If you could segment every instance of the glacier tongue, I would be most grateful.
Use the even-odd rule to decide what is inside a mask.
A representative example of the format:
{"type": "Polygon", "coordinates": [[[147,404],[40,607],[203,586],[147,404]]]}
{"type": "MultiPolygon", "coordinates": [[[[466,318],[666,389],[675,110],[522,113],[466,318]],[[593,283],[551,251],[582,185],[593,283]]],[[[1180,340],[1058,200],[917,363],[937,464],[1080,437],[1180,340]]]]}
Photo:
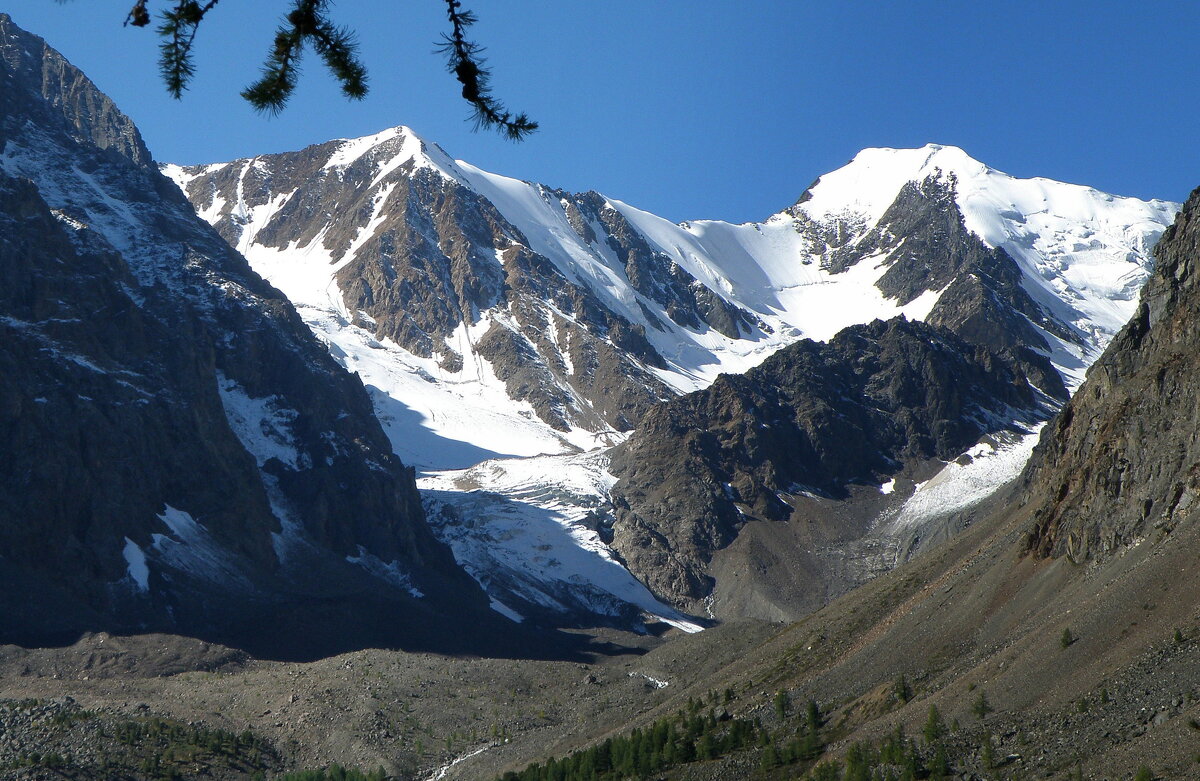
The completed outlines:
{"type": "Polygon", "coordinates": [[[612,519],[607,495],[615,479],[607,471],[608,456],[603,450],[590,453],[485,461],[469,469],[431,473],[417,481],[425,497],[428,517],[438,536],[452,547],[456,559],[486,588],[498,612],[534,613],[556,617],[575,616],[582,621],[601,616],[628,626],[640,620],[660,620],[688,632],[700,631],[701,625],[655,598],[648,589],[622,566],[602,538],[612,519]]]}

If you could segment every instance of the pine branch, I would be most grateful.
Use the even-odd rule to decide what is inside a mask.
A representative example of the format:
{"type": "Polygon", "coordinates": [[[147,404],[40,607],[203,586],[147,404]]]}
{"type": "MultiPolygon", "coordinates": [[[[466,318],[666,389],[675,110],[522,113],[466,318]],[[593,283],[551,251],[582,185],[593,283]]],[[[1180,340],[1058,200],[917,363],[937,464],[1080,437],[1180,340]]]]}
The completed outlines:
{"type": "MultiPolygon", "coordinates": [[[[258,80],[242,91],[241,95],[259,111],[276,113],[282,110],[295,90],[304,46],[308,42],[340,84],[343,94],[352,99],[360,99],[367,94],[367,73],[357,56],[357,44],[351,31],[333,24],[327,16],[328,0],[292,0],[292,8],[276,31],[273,43],[258,80]]],[[[539,128],[525,113],[513,114],[490,93],[490,74],[480,46],[466,37],[466,29],[476,22],[476,15],[462,7],[462,0],[446,0],[451,33],[443,36],[437,50],[447,57],[447,66],[462,86],[462,95],[473,107],[472,118],[476,128],[497,128],[510,139],[519,141],[539,128]]],[[[178,100],[196,71],[191,53],[199,25],[220,0],[175,0],[173,8],[162,12],[162,21],[156,31],[162,38],[159,67],[169,93],[178,100]]],[[[124,24],[139,27],[149,26],[151,19],[147,0],[134,0],[124,24]]]]}
{"type": "Polygon", "coordinates": [[[314,49],[341,84],[343,94],[356,100],[364,97],[367,91],[365,67],[358,61],[356,54],[357,45],[350,31],[332,25],[325,13],[327,0],[296,0],[294,7],[277,30],[272,50],[263,68],[262,77],[241,93],[257,110],[275,113],[283,109],[295,88],[299,61],[305,42],[311,42],[314,49]]]}
{"type": "MultiPolygon", "coordinates": [[[[220,0],[210,0],[203,5],[193,0],[179,0],[173,9],[163,12],[163,20],[157,31],[164,39],[160,47],[160,70],[169,93],[178,100],[194,73],[194,65],[191,55],[192,46],[199,26],[206,15],[220,0]]],[[[139,0],[130,11],[127,21],[135,26],[146,26],[149,22],[149,14],[145,7],[145,0],[139,0]]]]}
{"type": "Polygon", "coordinates": [[[461,0],[446,0],[452,29],[451,35],[444,35],[442,41],[437,50],[447,57],[448,70],[454,74],[462,86],[462,97],[473,105],[473,119],[476,129],[497,127],[511,140],[519,141],[538,129],[538,123],[531,120],[523,112],[515,116],[490,94],[489,85],[491,73],[484,65],[485,61],[482,56],[483,49],[473,42],[466,39],[466,29],[477,21],[472,11],[462,9],[461,0]]]}

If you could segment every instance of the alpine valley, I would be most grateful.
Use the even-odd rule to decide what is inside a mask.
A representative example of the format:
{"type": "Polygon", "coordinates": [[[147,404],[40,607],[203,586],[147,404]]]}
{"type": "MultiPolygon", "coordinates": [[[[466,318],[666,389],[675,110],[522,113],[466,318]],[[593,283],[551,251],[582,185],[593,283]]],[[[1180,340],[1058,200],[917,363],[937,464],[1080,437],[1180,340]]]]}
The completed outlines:
{"type": "Polygon", "coordinates": [[[1200,695],[1196,502],[1200,461],[1195,435],[1200,195],[1183,204],[1118,197],[1076,184],[1010,177],[949,146],[864,150],[759,223],[670,222],[598,192],[572,193],[479,170],[403,127],[292,152],[192,167],[157,164],[128,117],[51,47],[0,13],[0,778],[338,778],[332,762],[401,778],[494,778],[539,762],[520,778],[1129,778],[1143,765],[1168,778],[1194,774],[1200,695]]]}

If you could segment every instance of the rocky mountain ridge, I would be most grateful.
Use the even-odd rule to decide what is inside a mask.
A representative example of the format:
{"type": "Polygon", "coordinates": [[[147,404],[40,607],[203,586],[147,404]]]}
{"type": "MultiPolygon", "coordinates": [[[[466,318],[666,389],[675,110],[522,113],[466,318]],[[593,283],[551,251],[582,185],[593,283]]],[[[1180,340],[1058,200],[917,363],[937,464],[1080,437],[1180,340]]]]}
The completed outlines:
{"type": "MultiPolygon", "coordinates": [[[[392,377],[365,375],[367,383],[414,410],[441,437],[480,444],[487,441],[444,407],[469,406],[481,416],[499,411],[473,399],[468,389],[503,392],[508,405],[550,430],[510,423],[509,447],[493,449],[499,455],[529,455],[587,449],[633,427],[649,404],[707,386],[721,372],[741,373],[801,337],[826,340],[848,325],[897,316],[924,320],[945,295],[976,312],[977,340],[995,316],[1020,340],[1047,353],[1075,386],[1079,372],[1119,327],[1149,266],[1149,249],[1174,212],[1174,204],[1119,199],[1085,188],[1040,180],[1017,180],[983,166],[953,147],[864,151],[844,169],[821,178],[799,203],[759,224],[738,225],[700,220],[677,226],[598,193],[573,194],[480,171],[401,127],[360,139],[330,142],[299,151],[205,166],[166,168],[203,216],[293,300],[327,339],[356,328],[412,371],[430,376],[454,401],[424,403],[392,377]],[[937,270],[926,267],[933,242],[942,238],[961,247],[940,252],[937,270]],[[1007,265],[962,255],[962,251],[1008,255],[1007,265]]],[[[444,468],[470,465],[459,459],[412,453],[416,463],[444,468]]],[[[947,300],[940,317],[955,317],[947,300]]]]}
{"type": "MultiPolygon", "coordinates": [[[[993,384],[1014,368],[1029,398],[1007,419],[980,426],[962,404],[945,425],[975,432],[959,451],[994,456],[965,471],[973,504],[1015,475],[1032,434],[1012,422],[1044,420],[1116,330],[1150,264],[1148,250],[1174,205],[1121,199],[1078,186],[1008,177],[949,147],[865,151],[844,168],[820,178],[795,205],[759,224],[670,223],[595,193],[573,194],[492,174],[452,158],[403,127],[365,138],[331,142],[295,152],[190,168],[165,167],[202,215],[288,296],[338,360],[363,377],[397,454],[423,467],[428,510],[439,533],[507,615],[615,616],[643,610],[675,622],[688,621],[610,568],[623,562],[646,584],[665,587],[655,565],[665,550],[686,550],[689,588],[658,593],[703,616],[703,565],[757,502],[778,509],[785,502],[757,488],[748,506],[719,491],[708,508],[665,536],[635,519],[662,515],[646,498],[687,483],[689,500],[728,480],[688,471],[672,457],[679,440],[634,433],[635,441],[656,441],[665,472],[631,467],[621,454],[647,450],[636,444],[599,459],[586,451],[618,443],[684,391],[704,391],[722,372],[743,373],[774,354],[785,354],[806,335],[828,341],[845,326],[903,315],[936,326],[939,338],[960,339],[971,356],[983,348],[993,384]],[[606,472],[583,476],[612,460],[615,471],[644,479],[619,483],[606,472]],[[706,543],[689,542],[690,528],[726,528],[706,543]],[[534,457],[527,468],[512,463],[512,456],[534,457]]],[[[843,572],[814,590],[815,569],[793,561],[766,601],[752,587],[718,614],[789,617],[892,565],[943,530],[915,530],[954,480],[940,478],[919,491],[920,474],[953,471],[957,454],[939,452],[871,471],[877,485],[902,477],[899,493],[821,510],[842,531],[817,541],[843,572]],[[861,535],[894,517],[904,527],[905,541],[861,535]],[[816,598],[795,600],[798,582],[816,598]]],[[[832,438],[809,466],[852,458],[832,438]]],[[[817,395],[801,404],[840,409],[842,400],[817,395]]],[[[995,386],[981,395],[982,405],[1006,394],[995,386]]],[[[713,423],[693,414],[688,425],[705,428],[713,423]]]]}
{"type": "Polygon", "coordinates": [[[1196,266],[1200,253],[1200,193],[1195,191],[1158,246],[1156,272],[1144,289],[1136,313],[1089,374],[1085,387],[1063,410],[1033,456],[1027,478],[1031,494],[1050,498],[1036,507],[1036,525],[1028,538],[1029,549],[1042,556],[1064,556],[1079,563],[1110,557],[1145,541],[1162,540],[1193,515],[1200,488],[1200,456],[1194,440],[1195,407],[1191,393],[1192,379],[1200,368],[1200,344],[1194,326],[1200,299],[1196,292],[1196,266]]]}
{"type": "MultiPolygon", "coordinates": [[[[122,631],[153,628],[197,633],[271,653],[358,640],[311,632],[328,606],[360,604],[364,611],[390,610],[417,643],[437,642],[447,605],[458,603],[463,614],[486,612],[483,596],[428,529],[410,470],[393,455],[360,382],[336,364],[278,291],[268,285],[202,221],[156,167],[133,124],[77,70],[41,40],[0,15],[0,278],[1,365],[0,412],[7,478],[0,484],[1,632],[6,641],[53,642],[71,639],[84,629],[122,631]]],[[[329,629],[339,632],[335,609],[329,629]]]]}

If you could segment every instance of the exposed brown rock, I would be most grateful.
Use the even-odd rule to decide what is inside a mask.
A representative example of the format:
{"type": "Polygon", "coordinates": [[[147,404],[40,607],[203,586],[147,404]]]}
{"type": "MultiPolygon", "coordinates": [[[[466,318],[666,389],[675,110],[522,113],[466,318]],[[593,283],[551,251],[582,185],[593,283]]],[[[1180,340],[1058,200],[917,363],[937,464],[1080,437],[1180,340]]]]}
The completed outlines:
{"type": "Polygon", "coordinates": [[[1144,289],[1136,314],[1091,369],[1083,386],[1046,431],[1027,472],[1028,491],[1038,504],[1028,548],[1041,556],[1067,556],[1076,561],[1104,558],[1143,538],[1161,539],[1194,515],[1200,495],[1200,445],[1195,434],[1200,428],[1200,409],[1194,401],[1195,378],[1200,372],[1200,289],[1196,271],[1200,256],[1200,193],[1194,193],[1156,248],[1157,267],[1144,289]]]}
{"type": "MultiPolygon", "coordinates": [[[[807,492],[834,499],[849,498],[852,484],[879,484],[906,464],[933,458],[950,459],[977,441],[982,434],[1012,425],[1017,418],[1032,422],[1047,417],[1054,408],[1030,385],[1021,360],[963,342],[942,328],[899,319],[848,328],[826,344],[806,340],[785,348],[745,375],[722,375],[710,388],[653,408],[629,442],[614,451],[612,472],[621,478],[613,490],[617,517],[614,543],[633,572],[659,592],[684,605],[709,593],[712,585],[707,566],[714,552],[731,544],[746,523],[795,520],[795,498],[807,492]]],[[[753,590],[753,575],[742,586],[753,590]]]]}

